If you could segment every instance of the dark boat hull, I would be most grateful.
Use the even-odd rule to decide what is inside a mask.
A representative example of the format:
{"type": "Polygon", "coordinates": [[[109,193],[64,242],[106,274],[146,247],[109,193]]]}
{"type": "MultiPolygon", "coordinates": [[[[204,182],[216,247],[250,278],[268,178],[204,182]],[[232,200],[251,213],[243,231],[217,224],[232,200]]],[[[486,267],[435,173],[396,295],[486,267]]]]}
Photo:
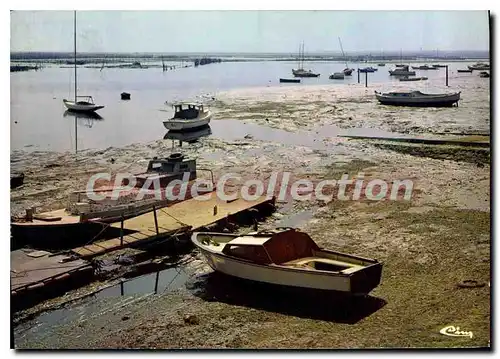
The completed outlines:
{"type": "Polygon", "coordinates": [[[459,102],[456,100],[445,100],[433,102],[406,102],[408,103],[400,102],[396,102],[389,100],[383,99],[379,99],[379,102],[384,105],[398,106],[413,107],[452,107],[455,103],[459,102]]]}
{"type": "Polygon", "coordinates": [[[280,78],[280,83],[299,83],[302,81],[299,79],[286,79],[280,78]]]}
{"type": "Polygon", "coordinates": [[[315,78],[320,76],[320,74],[316,74],[312,73],[308,74],[309,73],[294,73],[294,77],[305,78],[315,78]]]}

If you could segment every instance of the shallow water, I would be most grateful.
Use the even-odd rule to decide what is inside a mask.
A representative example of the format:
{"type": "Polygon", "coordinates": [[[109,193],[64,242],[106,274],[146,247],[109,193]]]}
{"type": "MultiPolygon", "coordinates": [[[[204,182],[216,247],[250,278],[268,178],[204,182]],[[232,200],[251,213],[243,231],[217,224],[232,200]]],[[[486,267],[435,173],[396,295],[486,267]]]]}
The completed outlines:
{"type": "Polygon", "coordinates": [[[128,304],[145,296],[169,292],[184,287],[189,277],[182,267],[176,267],[140,276],[130,280],[124,281],[100,291],[93,295],[86,298],[81,301],[73,303],[61,308],[45,312],[39,315],[34,319],[22,324],[15,328],[16,341],[33,335],[44,336],[52,335],[51,331],[55,326],[76,321],[82,321],[89,318],[111,310],[120,306],[128,304]]]}
{"type": "MultiPolygon", "coordinates": [[[[96,149],[122,146],[161,139],[167,134],[161,122],[171,115],[171,109],[164,103],[186,100],[211,101],[221,91],[247,87],[284,86],[306,87],[310,84],[329,84],[333,86],[344,86],[357,82],[357,74],[342,80],[328,80],[329,73],[343,70],[345,63],[321,62],[306,63],[305,67],[322,74],[319,78],[304,79],[302,84],[279,84],[279,77],[291,77],[291,69],[297,66],[295,62],[231,62],[179,69],[163,72],[159,68],[137,69],[104,69],[80,68],[78,72],[79,95],[92,95],[96,103],[107,106],[98,112],[102,118],[77,117],[66,114],[62,99],[73,97],[73,68],[47,67],[40,71],[11,73],[11,149],[65,151],[75,151],[75,129],[78,137],[78,149],[96,149]],[[131,93],[131,101],[121,101],[119,94],[124,91],[131,93]]],[[[399,81],[387,73],[393,67],[389,64],[368,75],[369,83],[385,83],[389,87],[399,81]]],[[[227,122],[217,126],[217,117],[212,122],[215,135],[230,138],[239,135],[248,129],[239,129],[236,125],[223,129],[227,122]]],[[[417,76],[427,76],[429,85],[444,83],[445,69],[428,71],[417,71],[417,76]]],[[[456,76],[456,68],[466,68],[468,63],[450,63],[450,74],[456,76]]],[[[376,65],[370,64],[348,64],[353,68],[376,65]]],[[[457,74],[461,76],[478,76],[474,74],[457,74]]],[[[361,74],[361,84],[365,75],[361,74]]]]}

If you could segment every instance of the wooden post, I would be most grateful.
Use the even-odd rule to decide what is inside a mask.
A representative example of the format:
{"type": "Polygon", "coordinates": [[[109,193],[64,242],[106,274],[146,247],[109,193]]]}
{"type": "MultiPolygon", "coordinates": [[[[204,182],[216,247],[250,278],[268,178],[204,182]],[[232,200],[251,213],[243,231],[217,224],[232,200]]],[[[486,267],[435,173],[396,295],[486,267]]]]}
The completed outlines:
{"type": "Polygon", "coordinates": [[[26,220],[28,221],[32,221],[33,219],[33,210],[31,207],[30,209],[26,209],[26,220]]]}
{"type": "Polygon", "coordinates": [[[154,292],[156,294],[157,294],[158,286],[159,279],[159,275],[160,271],[158,271],[156,275],[155,285],[154,292]]]}
{"type": "Polygon", "coordinates": [[[448,65],[446,65],[446,85],[448,88],[448,65]]]}
{"type": "Polygon", "coordinates": [[[360,72],[358,67],[357,71],[358,77],[358,85],[360,82],[360,72]]]}
{"type": "Polygon", "coordinates": [[[120,245],[123,246],[123,235],[124,221],[124,217],[122,213],[121,217],[121,221],[120,234],[120,245]]]}
{"type": "Polygon", "coordinates": [[[369,86],[368,85],[368,72],[365,72],[365,87],[369,86]]]}
{"type": "Polygon", "coordinates": [[[155,227],[157,235],[159,234],[159,231],[157,219],[156,209],[154,205],[153,206],[153,211],[154,217],[155,227]]]}
{"type": "Polygon", "coordinates": [[[120,282],[120,286],[121,296],[124,296],[124,282],[122,279],[120,282]]]}

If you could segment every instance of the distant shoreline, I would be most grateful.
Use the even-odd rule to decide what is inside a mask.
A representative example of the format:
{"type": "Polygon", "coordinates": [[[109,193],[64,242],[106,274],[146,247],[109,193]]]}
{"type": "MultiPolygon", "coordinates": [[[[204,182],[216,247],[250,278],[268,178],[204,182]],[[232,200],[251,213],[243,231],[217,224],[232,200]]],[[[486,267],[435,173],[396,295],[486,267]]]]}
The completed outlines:
{"type": "MultiPolygon", "coordinates": [[[[120,62],[130,61],[132,59],[142,60],[189,61],[204,57],[215,58],[220,58],[224,61],[250,61],[254,60],[263,61],[269,60],[280,61],[293,61],[297,59],[297,53],[224,53],[218,52],[196,53],[151,53],[145,52],[141,53],[91,52],[78,52],[77,57],[81,60],[104,60],[120,62]]],[[[384,54],[365,51],[347,53],[345,57],[339,53],[309,53],[304,57],[308,61],[342,61],[346,60],[350,62],[371,61],[392,61],[429,60],[442,61],[476,59],[489,59],[490,55],[489,51],[479,51],[462,50],[458,51],[440,51],[439,54],[434,51],[407,51],[402,54],[399,52],[385,52],[384,54]]],[[[74,57],[73,52],[47,52],[39,51],[37,52],[11,52],[10,57],[11,61],[19,61],[48,60],[52,62],[65,61],[74,57]]]]}

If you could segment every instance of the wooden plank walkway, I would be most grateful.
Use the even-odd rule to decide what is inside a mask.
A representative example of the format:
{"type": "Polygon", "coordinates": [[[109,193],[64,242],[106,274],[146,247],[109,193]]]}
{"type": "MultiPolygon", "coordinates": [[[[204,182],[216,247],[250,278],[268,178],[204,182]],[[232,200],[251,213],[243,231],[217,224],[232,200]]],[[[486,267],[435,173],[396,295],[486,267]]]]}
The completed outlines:
{"type": "Polygon", "coordinates": [[[63,262],[69,259],[69,256],[59,255],[50,256],[49,252],[37,258],[30,257],[28,252],[21,250],[11,251],[11,292],[14,294],[21,290],[27,289],[28,290],[35,289],[61,279],[66,279],[72,276],[74,272],[88,271],[91,275],[92,269],[90,263],[84,260],[80,259],[63,262]]]}
{"type": "MultiPolygon", "coordinates": [[[[272,199],[268,199],[264,196],[252,201],[247,201],[241,198],[229,202],[219,199],[214,193],[211,199],[204,201],[191,199],[166,207],[153,211],[128,219],[123,222],[124,231],[134,231],[134,233],[123,236],[123,244],[120,238],[115,238],[72,249],[72,252],[84,258],[88,258],[135,244],[189,231],[193,231],[202,227],[207,226],[227,217],[260,205],[266,202],[272,202],[272,199]],[[158,228],[157,233],[155,221],[155,211],[158,228]]],[[[121,222],[115,222],[111,226],[118,229],[121,229],[121,222]]]]}

